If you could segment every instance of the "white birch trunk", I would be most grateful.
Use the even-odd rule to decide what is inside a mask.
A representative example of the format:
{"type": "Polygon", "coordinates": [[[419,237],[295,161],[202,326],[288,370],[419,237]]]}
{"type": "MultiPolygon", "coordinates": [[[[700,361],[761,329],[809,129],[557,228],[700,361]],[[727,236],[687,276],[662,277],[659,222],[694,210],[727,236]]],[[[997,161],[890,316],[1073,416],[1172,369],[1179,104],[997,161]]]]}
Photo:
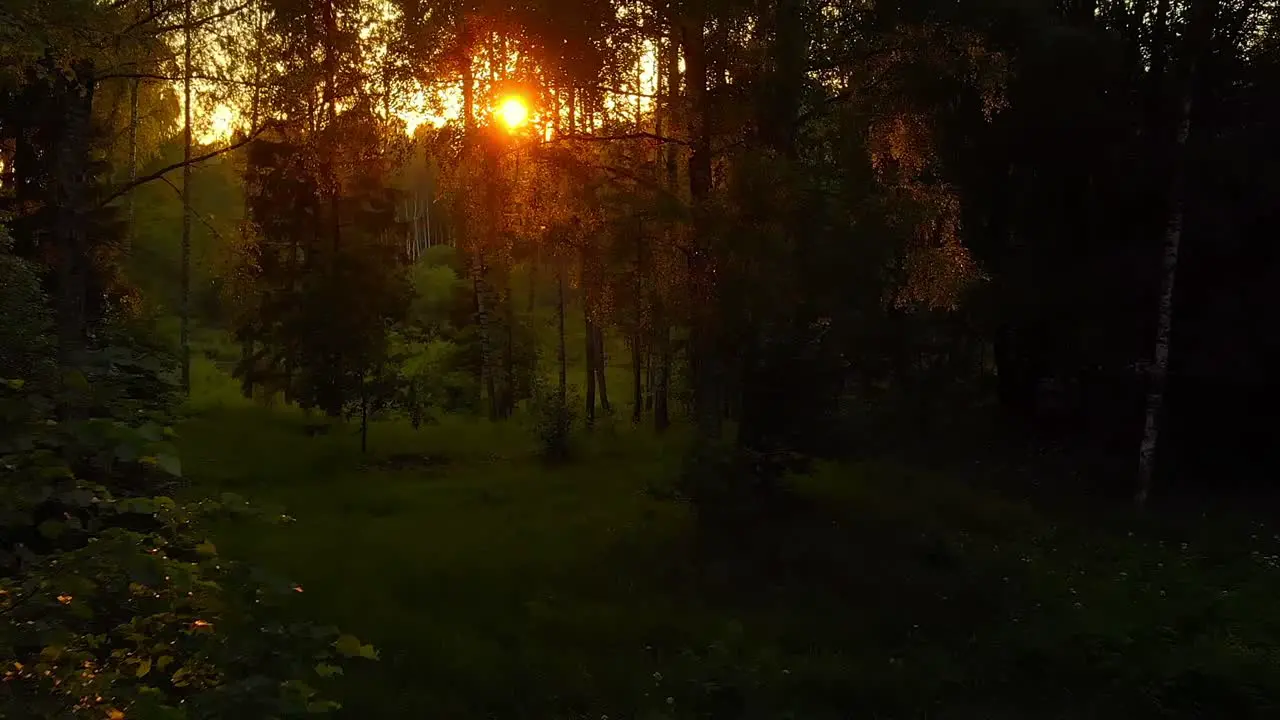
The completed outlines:
{"type": "Polygon", "coordinates": [[[1183,186],[1185,182],[1185,149],[1189,135],[1191,108],[1190,83],[1183,104],[1175,151],[1177,158],[1172,187],[1169,217],[1165,234],[1162,257],[1162,285],[1158,302],[1156,339],[1152,361],[1148,368],[1148,386],[1144,426],[1139,456],[1138,488],[1135,501],[1139,508],[1144,507],[1150,494],[1159,438],[1165,390],[1167,384],[1174,291],[1183,221],[1183,186]]]}

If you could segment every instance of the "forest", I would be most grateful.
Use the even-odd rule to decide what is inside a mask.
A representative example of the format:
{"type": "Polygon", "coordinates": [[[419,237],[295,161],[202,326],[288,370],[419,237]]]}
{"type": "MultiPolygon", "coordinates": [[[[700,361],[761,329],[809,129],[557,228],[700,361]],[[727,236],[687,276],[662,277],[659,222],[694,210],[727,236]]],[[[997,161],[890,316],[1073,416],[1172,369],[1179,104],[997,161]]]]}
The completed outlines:
{"type": "Polygon", "coordinates": [[[1265,0],[0,0],[0,720],[208,720],[306,717],[609,720],[1280,718],[1280,485],[1280,332],[1267,294],[1280,278],[1280,3],[1265,0]]]}

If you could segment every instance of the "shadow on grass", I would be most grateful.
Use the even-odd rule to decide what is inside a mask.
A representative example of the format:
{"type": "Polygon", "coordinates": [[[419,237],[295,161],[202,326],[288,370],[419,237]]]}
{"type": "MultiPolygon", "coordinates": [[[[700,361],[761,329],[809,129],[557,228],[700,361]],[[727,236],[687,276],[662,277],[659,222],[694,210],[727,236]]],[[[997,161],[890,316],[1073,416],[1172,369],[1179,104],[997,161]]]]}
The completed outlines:
{"type": "Polygon", "coordinates": [[[299,612],[340,626],[379,646],[383,658],[343,678],[344,717],[362,718],[754,718],[1025,718],[1216,717],[1203,708],[1226,708],[1232,718],[1266,717],[1264,655],[1280,631],[1263,622],[1276,585],[1234,561],[1229,572],[1212,569],[1229,560],[1208,550],[1190,554],[1088,526],[1058,527],[1029,507],[956,481],[892,464],[838,465],[795,480],[795,491],[729,521],[697,522],[684,503],[657,500],[649,489],[673,482],[681,455],[679,444],[624,425],[585,439],[575,462],[553,468],[538,462],[526,426],[452,419],[416,432],[398,422],[377,424],[369,457],[360,456],[357,438],[339,426],[327,436],[307,437],[302,413],[248,406],[212,409],[181,426],[183,458],[197,484],[279,504],[299,520],[288,527],[222,527],[217,541],[229,553],[265,564],[303,583],[299,612]],[[429,468],[395,466],[402,456],[433,459],[429,468]],[[1211,605],[1228,589],[1228,600],[1238,607],[1211,605]]]}

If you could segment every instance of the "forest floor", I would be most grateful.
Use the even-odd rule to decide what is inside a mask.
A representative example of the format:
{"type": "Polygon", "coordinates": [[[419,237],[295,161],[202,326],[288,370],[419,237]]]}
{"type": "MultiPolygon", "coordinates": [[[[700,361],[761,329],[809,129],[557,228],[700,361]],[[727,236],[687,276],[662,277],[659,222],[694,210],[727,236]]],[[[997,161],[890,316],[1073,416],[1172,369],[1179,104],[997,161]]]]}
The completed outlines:
{"type": "Polygon", "coordinates": [[[190,416],[180,429],[184,466],[198,491],[233,491],[297,519],[283,526],[240,521],[217,528],[221,551],[267,566],[301,583],[300,611],[375,644],[381,658],[350,671],[338,689],[344,717],[359,718],[942,718],[1275,717],[1279,706],[1280,614],[1272,609],[1280,591],[1280,538],[1260,526],[1237,526],[1185,536],[1151,526],[1135,532],[1119,522],[1051,514],[977,486],[897,462],[831,464],[796,482],[796,502],[738,533],[700,533],[687,506],[668,497],[681,457],[678,436],[662,441],[618,418],[601,424],[569,464],[551,468],[537,460],[528,429],[518,418],[502,425],[454,418],[416,431],[397,421],[375,425],[365,457],[350,426],[311,438],[299,411],[258,407],[237,398],[231,381],[202,361],[190,416]]]}

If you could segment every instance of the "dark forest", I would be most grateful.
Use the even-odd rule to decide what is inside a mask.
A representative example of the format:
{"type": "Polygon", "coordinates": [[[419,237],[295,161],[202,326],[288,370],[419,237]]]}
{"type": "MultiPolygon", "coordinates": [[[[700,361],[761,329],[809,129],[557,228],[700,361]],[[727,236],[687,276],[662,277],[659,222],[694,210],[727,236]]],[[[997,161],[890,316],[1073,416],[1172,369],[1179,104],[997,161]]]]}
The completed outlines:
{"type": "Polygon", "coordinates": [[[1280,286],[1280,6],[1273,0],[90,0],[0,0],[0,718],[170,720],[295,717],[598,720],[1265,718],[1280,716],[1280,528],[1273,522],[1280,497],[1280,340],[1268,291],[1280,286]]]}

